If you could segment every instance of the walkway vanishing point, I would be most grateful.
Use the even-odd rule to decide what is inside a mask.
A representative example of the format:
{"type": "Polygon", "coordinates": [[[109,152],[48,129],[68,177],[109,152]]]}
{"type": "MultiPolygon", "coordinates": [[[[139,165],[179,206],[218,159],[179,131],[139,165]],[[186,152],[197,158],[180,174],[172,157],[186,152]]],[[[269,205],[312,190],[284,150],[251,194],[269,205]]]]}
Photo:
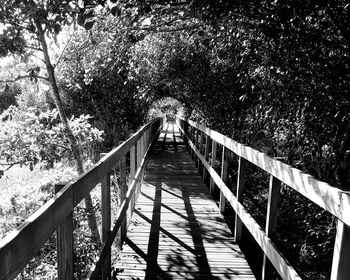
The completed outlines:
{"type": "Polygon", "coordinates": [[[281,187],[289,188],[332,215],[337,221],[330,280],[350,280],[350,193],[331,186],[293,167],[193,121],[177,117],[176,124],[167,124],[163,118],[156,118],[141,128],[127,140],[105,155],[89,170],[72,182],[58,189],[55,195],[21,225],[0,241],[0,280],[14,280],[53,235],[57,233],[57,280],[74,280],[74,262],[73,247],[75,238],[74,233],[73,210],[96,186],[101,186],[101,233],[102,245],[98,250],[99,257],[86,277],[90,280],[144,279],[255,279],[238,245],[242,245],[242,236],[255,240],[254,256],[263,255],[254,259],[254,271],[257,279],[270,280],[277,274],[284,280],[301,280],[302,278],[274,242],[274,237],[278,232],[278,222],[283,216],[278,207],[281,187]],[[245,180],[251,175],[247,165],[253,165],[271,178],[266,188],[267,199],[264,230],[244,206],[245,180]],[[116,174],[119,182],[120,202],[116,216],[111,218],[111,184],[112,174],[116,174]],[[112,263],[111,247],[116,239],[124,241],[119,261],[112,263]],[[233,222],[232,234],[224,220],[223,216],[233,222]],[[211,197],[211,194],[219,194],[218,206],[211,197]],[[228,168],[235,172],[228,177],[228,168]]]}
{"type": "Polygon", "coordinates": [[[146,173],[137,202],[120,259],[117,266],[118,279],[242,279],[255,279],[249,266],[234,239],[207,187],[203,182],[180,135],[178,127],[172,123],[168,123],[161,133],[157,144],[146,168],[146,173]]]}

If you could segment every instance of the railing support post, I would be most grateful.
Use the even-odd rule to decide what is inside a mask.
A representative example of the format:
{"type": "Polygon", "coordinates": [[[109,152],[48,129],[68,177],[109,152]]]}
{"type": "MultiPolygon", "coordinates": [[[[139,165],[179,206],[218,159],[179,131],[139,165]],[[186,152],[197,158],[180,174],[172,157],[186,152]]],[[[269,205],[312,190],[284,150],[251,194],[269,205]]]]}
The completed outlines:
{"type": "Polygon", "coordinates": [[[349,279],[350,271],[350,226],[347,225],[340,220],[338,220],[337,225],[337,230],[333,256],[331,276],[330,280],[345,280],[349,279]]]}
{"type": "MultiPolygon", "coordinates": [[[[243,194],[245,186],[245,177],[246,165],[246,161],[244,158],[240,157],[239,158],[238,174],[237,183],[237,198],[238,202],[242,203],[243,201],[243,194]]],[[[236,243],[238,243],[241,241],[242,231],[242,222],[236,212],[235,217],[235,225],[234,229],[235,231],[235,235],[234,233],[236,243]]]]}
{"type": "MultiPolygon", "coordinates": [[[[136,162],[135,158],[136,154],[135,149],[135,145],[133,145],[130,150],[130,183],[135,179],[136,169],[136,162]]],[[[131,215],[133,214],[135,207],[136,198],[135,195],[135,191],[132,196],[130,211],[131,211],[131,215]]]]}
{"type": "MultiPolygon", "coordinates": [[[[141,167],[142,156],[141,145],[141,139],[142,138],[138,139],[137,144],[137,170],[140,166],[141,167]]],[[[141,175],[140,177],[137,181],[137,188],[139,189],[141,185],[141,175]]]]}
{"type": "MultiPolygon", "coordinates": [[[[199,132],[197,128],[195,128],[195,135],[194,144],[195,148],[199,149],[198,148],[198,144],[199,132]]],[[[199,167],[199,159],[197,157],[195,151],[194,153],[194,159],[195,165],[198,169],[199,167]]]]}
{"type": "MultiPolygon", "coordinates": [[[[199,148],[199,152],[202,156],[203,155],[203,151],[204,139],[204,132],[202,131],[200,131],[200,135],[199,148]]],[[[204,169],[204,165],[200,162],[202,161],[198,160],[198,166],[199,172],[202,176],[203,175],[204,169]]]]}
{"type": "MultiPolygon", "coordinates": [[[[127,183],[126,182],[126,160],[125,156],[120,160],[119,164],[120,168],[120,199],[121,203],[125,200],[128,187],[127,183]]],[[[125,241],[127,234],[127,226],[128,220],[127,213],[126,215],[121,226],[121,242],[120,246],[125,241]]]]}
{"type": "MultiPolygon", "coordinates": [[[[223,145],[222,156],[222,160],[221,173],[221,177],[222,181],[226,184],[227,182],[227,178],[228,160],[227,155],[228,157],[228,152],[226,147],[224,146],[223,145]]],[[[224,195],[222,191],[220,191],[220,196],[219,207],[221,214],[225,214],[226,200],[224,195]]]]}
{"type": "MultiPolygon", "coordinates": [[[[277,230],[278,205],[279,196],[281,187],[281,183],[278,179],[271,175],[270,177],[269,190],[268,202],[267,206],[266,227],[266,236],[270,238],[274,237],[277,230]]],[[[262,276],[262,280],[267,280],[272,279],[273,267],[265,254],[264,253],[263,259],[262,276]]]]}
{"type": "MultiPolygon", "coordinates": [[[[210,136],[208,135],[206,135],[205,140],[206,138],[205,143],[205,152],[204,156],[206,161],[208,161],[210,145],[210,136]]],[[[208,175],[208,170],[207,172],[206,168],[203,168],[203,180],[206,184],[207,183],[208,175]]]]}
{"type": "MultiPolygon", "coordinates": [[[[217,143],[214,139],[212,142],[212,146],[211,163],[211,167],[213,168],[215,164],[216,160],[217,147],[217,143]]],[[[213,196],[214,192],[215,184],[213,179],[212,178],[211,176],[210,178],[210,192],[213,196]]]]}
{"type": "MultiPolygon", "coordinates": [[[[58,227],[57,232],[57,260],[58,280],[73,280],[73,216],[72,211],[66,218],[64,222],[58,227]]],[[[65,183],[55,184],[55,193],[57,193],[66,185],[65,183]]],[[[70,204],[73,212],[73,197],[71,197],[72,204],[70,204]]]]}
{"type": "MultiPolygon", "coordinates": [[[[104,244],[107,240],[109,236],[110,232],[111,224],[111,202],[110,179],[110,174],[109,172],[102,178],[101,185],[101,194],[102,222],[102,243],[104,244]]],[[[111,252],[109,251],[103,266],[102,271],[102,280],[107,280],[111,279],[111,252]]],[[[100,158],[101,158],[105,155],[101,154],[100,158]]]]}

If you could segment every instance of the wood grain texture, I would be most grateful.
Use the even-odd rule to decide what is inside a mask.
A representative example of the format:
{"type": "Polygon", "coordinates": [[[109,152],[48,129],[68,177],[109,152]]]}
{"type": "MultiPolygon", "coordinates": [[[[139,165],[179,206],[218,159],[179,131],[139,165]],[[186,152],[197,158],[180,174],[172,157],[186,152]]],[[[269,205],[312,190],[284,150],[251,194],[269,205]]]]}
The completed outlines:
{"type": "MultiPolygon", "coordinates": [[[[258,244],[274,266],[277,271],[283,279],[290,280],[300,280],[301,278],[295,270],[281,253],[275,245],[258,224],[233,194],[213,168],[209,164],[199,152],[192,141],[188,140],[188,144],[190,147],[202,162],[213,180],[217,186],[224,194],[228,202],[229,202],[241,221],[246,227],[258,244]]],[[[241,162],[242,164],[245,160],[241,162]]]]}
{"type": "Polygon", "coordinates": [[[167,135],[161,134],[160,141],[166,139],[161,150],[162,143],[156,146],[152,157],[146,170],[146,174],[128,232],[128,237],[124,243],[120,261],[116,264],[118,273],[117,279],[256,279],[239,248],[235,243],[231,233],[219,211],[217,204],[212,199],[207,188],[202,181],[180,137],[179,132],[170,125],[167,135]]]}
{"type": "Polygon", "coordinates": [[[350,192],[345,192],[326,183],[318,180],[308,174],[302,172],[302,171],[280,161],[270,157],[266,154],[258,151],[252,148],[237,142],[215,131],[189,120],[185,120],[177,117],[177,122],[188,122],[189,125],[201,131],[210,136],[212,140],[226,147],[240,157],[241,157],[254,164],[275,177],[285,184],[289,186],[313,202],[328,211],[346,224],[350,226],[350,192]]]}

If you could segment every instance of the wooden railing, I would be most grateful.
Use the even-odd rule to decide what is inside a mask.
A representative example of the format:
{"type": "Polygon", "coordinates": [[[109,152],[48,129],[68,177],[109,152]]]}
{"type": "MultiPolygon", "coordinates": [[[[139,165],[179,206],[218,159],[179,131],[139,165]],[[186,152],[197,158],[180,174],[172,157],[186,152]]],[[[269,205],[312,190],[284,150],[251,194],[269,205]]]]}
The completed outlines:
{"type": "Polygon", "coordinates": [[[75,206],[94,189],[97,184],[101,183],[102,217],[102,248],[100,252],[100,257],[93,269],[89,274],[88,279],[111,279],[111,245],[117,234],[121,228],[121,239],[126,236],[126,214],[129,206],[133,211],[135,191],[141,180],[147,154],[152,144],[159,134],[164,119],[158,118],[148,123],[126,141],[106,155],[90,170],[83,174],[75,181],[65,186],[50,200],[30,217],[19,227],[0,241],[0,280],[7,280],[14,279],[24,268],[29,261],[33,258],[48,239],[57,231],[58,241],[57,251],[58,257],[58,280],[73,280],[73,226],[72,213],[75,206]],[[122,199],[113,228],[111,230],[110,173],[117,164],[119,164],[122,199]],[[129,185],[127,185],[126,170],[126,157],[128,153],[130,160],[130,170],[129,185]]]}
{"type": "Polygon", "coordinates": [[[242,222],[265,253],[262,266],[262,279],[272,279],[271,263],[283,279],[302,279],[278,249],[271,239],[277,228],[277,220],[278,204],[281,182],[298,192],[333,215],[338,219],[336,238],[334,247],[331,280],[348,280],[350,276],[350,194],[318,180],[309,175],[278,160],[272,158],[263,153],[241,144],[215,131],[191,121],[177,117],[176,121],[185,140],[188,144],[195,159],[200,162],[199,167],[203,169],[203,177],[210,175],[210,189],[212,193],[216,185],[220,190],[220,211],[224,212],[226,200],[230,203],[236,214],[234,233],[236,242],[240,242],[242,231],[242,222]],[[263,230],[248,212],[242,204],[245,184],[246,168],[247,161],[254,164],[270,175],[269,191],[265,230],[263,230]],[[229,150],[239,157],[236,195],[226,186],[228,165],[227,154],[229,150]],[[222,145],[221,175],[219,175],[213,168],[216,158],[218,144],[222,145]],[[209,162],[209,154],[211,154],[211,161],[209,162]]]}

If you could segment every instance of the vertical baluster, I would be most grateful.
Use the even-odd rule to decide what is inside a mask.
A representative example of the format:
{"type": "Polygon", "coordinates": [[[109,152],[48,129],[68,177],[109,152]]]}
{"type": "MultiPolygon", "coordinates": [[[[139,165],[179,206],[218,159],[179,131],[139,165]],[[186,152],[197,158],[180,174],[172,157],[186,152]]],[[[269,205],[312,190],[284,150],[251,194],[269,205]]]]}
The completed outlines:
{"type": "MultiPolygon", "coordinates": [[[[267,209],[266,224],[266,229],[265,229],[267,237],[273,238],[276,233],[277,229],[278,206],[278,203],[281,186],[281,182],[278,179],[271,175],[269,185],[269,193],[267,209]]],[[[267,280],[272,279],[273,273],[273,267],[268,259],[265,254],[263,257],[262,280],[267,280]]]]}
{"type": "MultiPolygon", "coordinates": [[[[195,145],[195,140],[194,142],[195,136],[195,132],[194,127],[190,126],[189,125],[190,131],[190,138],[191,142],[195,145]]],[[[195,154],[193,149],[191,147],[191,157],[193,161],[194,159],[194,154],[195,154]]]]}
{"type": "MultiPolygon", "coordinates": [[[[66,217],[64,222],[58,227],[57,232],[57,260],[58,280],[73,280],[73,217],[72,212],[66,217]]],[[[55,184],[55,192],[57,193],[66,185],[65,183],[55,184]]],[[[71,192],[71,208],[73,212],[73,195],[71,192]]]]}
{"type": "MultiPolygon", "coordinates": [[[[142,157],[141,154],[141,138],[139,138],[137,142],[137,169],[140,168],[141,164],[142,157]]],[[[141,175],[140,177],[137,181],[137,188],[139,189],[141,185],[141,175]]]]}
{"type": "MultiPolygon", "coordinates": [[[[246,161],[244,158],[240,157],[239,158],[238,176],[237,183],[237,198],[238,202],[242,203],[243,201],[243,194],[245,186],[245,177],[246,165],[246,161]]],[[[234,237],[235,235],[235,240],[238,244],[240,242],[242,233],[242,222],[236,212],[235,219],[235,232],[234,237]]]]}
{"type": "MultiPolygon", "coordinates": [[[[136,169],[135,154],[135,145],[133,145],[130,150],[130,184],[135,178],[136,169]]],[[[132,195],[131,206],[131,215],[132,215],[135,208],[135,193],[134,191],[132,195]]]]}
{"type": "MultiPolygon", "coordinates": [[[[204,139],[204,135],[203,131],[200,131],[200,136],[199,147],[199,151],[201,155],[203,155],[203,151],[204,139]]],[[[203,172],[202,174],[204,167],[204,166],[200,160],[201,159],[198,159],[198,163],[199,173],[203,175],[203,172]]]]}
{"type": "MultiPolygon", "coordinates": [[[[217,147],[217,143],[213,138],[212,143],[212,148],[211,163],[211,167],[214,167],[216,160],[217,147]]],[[[210,192],[213,196],[214,193],[215,185],[214,181],[211,176],[210,179],[210,192]]]]}
{"type": "MultiPolygon", "coordinates": [[[[195,135],[194,142],[194,146],[197,150],[198,147],[198,144],[199,132],[197,128],[195,128],[195,135]]],[[[194,157],[193,159],[195,163],[195,166],[198,167],[197,164],[197,157],[195,151],[194,153],[194,157]]]]}
{"type": "MultiPolygon", "coordinates": [[[[222,156],[222,160],[221,173],[221,177],[222,181],[226,184],[227,182],[227,178],[228,160],[228,151],[226,147],[224,146],[223,145],[222,156]]],[[[220,195],[219,208],[221,213],[224,214],[225,214],[225,208],[226,200],[224,195],[222,191],[220,191],[220,195]]]]}
{"type": "MultiPolygon", "coordinates": [[[[102,243],[104,244],[107,240],[109,236],[110,232],[111,224],[111,203],[110,180],[110,174],[109,172],[102,178],[101,185],[101,196],[102,224],[102,243]]],[[[102,280],[112,279],[111,278],[111,252],[109,251],[103,266],[102,271],[102,280]]],[[[103,154],[101,154],[101,157],[103,157],[103,154]]]]}
{"type": "Polygon", "coordinates": [[[337,225],[337,230],[335,243],[334,248],[332,267],[331,276],[330,280],[348,280],[350,273],[350,226],[347,225],[340,220],[338,220],[337,225]]]}
{"type": "MultiPolygon", "coordinates": [[[[128,187],[126,181],[126,160],[125,156],[119,161],[120,179],[120,198],[121,204],[122,204],[126,197],[126,195],[128,187]]],[[[121,226],[121,246],[124,241],[125,241],[127,233],[127,224],[128,222],[127,215],[126,215],[121,226]]]]}
{"type": "MultiPolygon", "coordinates": [[[[208,160],[210,148],[210,139],[209,135],[206,135],[205,140],[206,138],[205,143],[205,152],[204,157],[207,162],[208,160]]],[[[203,171],[203,180],[206,184],[207,182],[208,176],[208,172],[206,168],[204,168],[203,171]]]]}

